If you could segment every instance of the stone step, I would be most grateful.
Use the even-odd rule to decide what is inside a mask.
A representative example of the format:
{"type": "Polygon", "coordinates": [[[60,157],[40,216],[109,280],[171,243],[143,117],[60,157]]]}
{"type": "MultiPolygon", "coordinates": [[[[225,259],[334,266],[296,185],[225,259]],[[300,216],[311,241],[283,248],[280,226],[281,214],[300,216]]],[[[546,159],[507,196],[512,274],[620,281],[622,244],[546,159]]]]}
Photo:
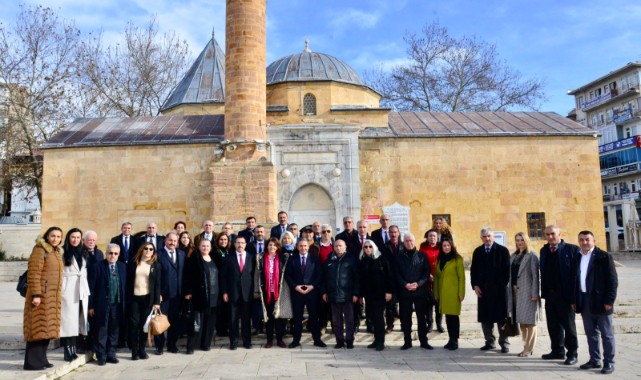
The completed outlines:
{"type": "Polygon", "coordinates": [[[6,261],[4,262],[0,262],[0,282],[17,282],[19,276],[27,270],[27,261],[6,261]]]}

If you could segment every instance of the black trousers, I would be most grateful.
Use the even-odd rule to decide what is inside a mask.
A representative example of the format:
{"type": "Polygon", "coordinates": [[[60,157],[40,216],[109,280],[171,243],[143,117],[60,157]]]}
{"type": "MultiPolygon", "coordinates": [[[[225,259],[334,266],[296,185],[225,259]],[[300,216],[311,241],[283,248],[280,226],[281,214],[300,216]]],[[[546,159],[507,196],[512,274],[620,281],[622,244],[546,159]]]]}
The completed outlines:
{"type": "Polygon", "coordinates": [[[260,299],[254,299],[252,303],[251,319],[252,327],[252,328],[257,330],[262,328],[263,321],[263,314],[262,303],[260,299]]]}
{"type": "Polygon", "coordinates": [[[411,343],[412,319],[412,308],[415,311],[418,325],[417,327],[419,340],[422,344],[428,342],[427,333],[426,313],[427,305],[427,297],[402,297],[399,301],[399,305],[401,326],[404,336],[405,343],[411,343]]]}
{"type": "Polygon", "coordinates": [[[182,308],[182,297],[175,297],[162,301],[160,306],[162,313],[166,315],[169,320],[170,326],[166,332],[166,339],[165,337],[165,333],[154,336],[154,340],[156,348],[162,350],[166,340],[168,349],[177,349],[177,342],[179,335],[180,325],[179,321],[181,308],[182,308]]]}
{"type": "Polygon", "coordinates": [[[460,319],[458,315],[445,315],[447,330],[450,343],[451,342],[457,342],[459,338],[460,332],[460,319]]]}
{"type": "Polygon", "coordinates": [[[551,292],[545,300],[545,310],[548,330],[551,343],[551,352],[558,354],[564,354],[566,348],[568,357],[576,357],[578,348],[578,340],[575,321],[575,313],[570,304],[566,303],[559,293],[551,292]]]}
{"type": "Polygon", "coordinates": [[[439,310],[439,303],[434,296],[433,292],[430,291],[428,294],[427,313],[426,317],[428,325],[431,326],[433,325],[435,319],[437,327],[442,325],[442,315],[439,310]]]}
{"type": "Polygon", "coordinates": [[[272,342],[274,334],[274,327],[276,334],[276,341],[282,341],[285,333],[285,326],[286,320],[281,318],[274,318],[274,310],[276,302],[273,298],[274,297],[272,294],[271,302],[265,305],[267,313],[268,320],[265,326],[266,332],[266,338],[267,342],[272,342]]]}
{"type": "Polygon", "coordinates": [[[45,365],[49,364],[46,353],[50,339],[35,341],[26,343],[25,355],[23,369],[42,369],[45,365]]]}
{"type": "MultiPolygon", "coordinates": [[[[115,303],[108,305],[104,316],[105,320],[100,328],[94,328],[94,351],[98,360],[100,361],[104,361],[108,358],[112,358],[116,357],[116,350],[118,342],[119,330],[119,325],[121,318],[120,313],[121,305],[115,303]]],[[[94,325],[98,324],[97,318],[94,318],[94,325]]]]}
{"type": "Polygon", "coordinates": [[[330,303],[322,301],[322,297],[317,300],[318,309],[317,309],[319,329],[327,328],[328,322],[331,322],[331,307],[330,303]]]}
{"type": "Polygon", "coordinates": [[[219,300],[217,308],[216,333],[217,336],[221,337],[225,337],[229,335],[229,322],[230,308],[230,304],[219,300]]]}
{"type": "Polygon", "coordinates": [[[398,299],[394,295],[391,301],[387,302],[386,303],[385,317],[386,319],[386,325],[388,329],[393,329],[394,325],[395,318],[399,318],[398,303],[398,299]]]}
{"type": "Polygon", "coordinates": [[[131,350],[133,355],[137,356],[141,353],[145,353],[145,347],[147,339],[147,334],[143,330],[143,326],[151,310],[150,303],[150,295],[146,295],[142,296],[133,296],[128,308],[129,314],[129,347],[131,350]]]}
{"type": "Polygon", "coordinates": [[[374,333],[374,342],[376,343],[383,344],[385,341],[385,312],[386,304],[384,300],[369,297],[365,297],[365,307],[366,315],[367,319],[371,321],[374,333]]]}
{"type": "Polygon", "coordinates": [[[213,307],[204,312],[199,312],[200,316],[200,328],[199,332],[195,333],[192,332],[188,337],[187,342],[187,351],[192,351],[196,348],[197,344],[201,350],[209,350],[211,346],[215,331],[216,331],[217,307],[213,307]]]}
{"type": "Polygon", "coordinates": [[[238,344],[239,328],[239,321],[241,326],[240,331],[244,346],[251,345],[251,314],[253,298],[246,302],[241,297],[235,302],[230,302],[230,313],[229,317],[230,323],[229,333],[230,345],[235,346],[238,344]]]}
{"type": "Polygon", "coordinates": [[[317,317],[318,297],[317,292],[314,290],[307,294],[303,295],[293,290],[292,291],[293,325],[293,343],[299,343],[302,335],[302,324],[304,312],[304,308],[307,307],[308,315],[308,327],[312,335],[314,342],[320,341],[320,330],[318,326],[318,315],[317,317]]]}

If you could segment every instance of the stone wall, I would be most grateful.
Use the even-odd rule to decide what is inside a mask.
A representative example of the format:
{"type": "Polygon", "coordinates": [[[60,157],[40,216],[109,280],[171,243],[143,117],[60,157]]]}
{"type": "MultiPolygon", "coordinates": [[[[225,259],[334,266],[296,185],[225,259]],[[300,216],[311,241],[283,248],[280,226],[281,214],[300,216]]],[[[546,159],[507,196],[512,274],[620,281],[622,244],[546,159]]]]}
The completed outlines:
{"type": "Polygon", "coordinates": [[[204,144],[179,145],[85,148],[45,150],[42,228],[57,224],[65,231],[72,227],[97,230],[100,247],[104,247],[110,238],[120,233],[121,222],[128,221],[133,223],[134,231],[144,230],[148,222],[152,221],[158,224],[159,231],[164,233],[171,229],[177,220],[186,220],[189,231],[200,232],[203,220],[212,217],[211,200],[212,175],[209,169],[212,164],[215,146],[204,144]]]}
{"type": "MultiPolygon", "coordinates": [[[[461,253],[466,257],[480,244],[479,231],[482,227],[491,226],[497,231],[505,231],[509,249],[514,250],[513,236],[518,231],[527,231],[526,213],[545,212],[546,224],[557,224],[562,230],[562,238],[576,244],[578,231],[585,229],[593,230],[598,243],[605,248],[603,211],[597,143],[597,139],[590,137],[551,137],[499,137],[399,139],[360,139],[361,208],[363,214],[380,214],[383,207],[397,202],[410,208],[410,226],[418,241],[423,241],[424,232],[430,228],[432,214],[451,214],[455,241],[461,253]]],[[[545,243],[538,239],[534,245],[537,250],[545,243]]]]}
{"type": "Polygon", "coordinates": [[[27,224],[23,225],[11,224],[0,224],[0,248],[6,252],[6,258],[15,257],[27,259],[30,255],[33,247],[38,236],[42,233],[40,224],[27,224]]]}

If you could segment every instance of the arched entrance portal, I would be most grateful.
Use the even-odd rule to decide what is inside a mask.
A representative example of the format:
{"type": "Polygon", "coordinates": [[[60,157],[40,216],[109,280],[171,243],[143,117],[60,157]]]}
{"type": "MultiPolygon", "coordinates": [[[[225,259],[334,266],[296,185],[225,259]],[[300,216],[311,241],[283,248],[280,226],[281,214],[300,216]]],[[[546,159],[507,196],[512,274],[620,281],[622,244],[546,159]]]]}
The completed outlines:
{"type": "Polygon", "coordinates": [[[289,220],[298,224],[299,228],[309,225],[318,220],[322,223],[327,223],[331,226],[336,226],[336,214],[334,202],[326,191],[322,187],[315,184],[308,184],[298,189],[291,198],[289,209],[289,220]]]}

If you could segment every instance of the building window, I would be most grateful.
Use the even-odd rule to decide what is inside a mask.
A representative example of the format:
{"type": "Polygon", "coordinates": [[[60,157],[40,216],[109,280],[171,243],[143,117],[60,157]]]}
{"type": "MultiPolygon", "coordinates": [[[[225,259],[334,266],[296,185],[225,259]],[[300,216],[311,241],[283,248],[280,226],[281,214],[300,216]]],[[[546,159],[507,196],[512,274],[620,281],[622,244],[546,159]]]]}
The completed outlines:
{"type": "Polygon", "coordinates": [[[544,239],[545,221],[545,213],[527,213],[527,224],[528,234],[531,239],[544,239]]]}
{"type": "Polygon", "coordinates": [[[603,188],[603,194],[605,195],[609,195],[609,187],[608,185],[604,185],[603,188]]]}
{"type": "Polygon", "coordinates": [[[310,93],[304,95],[303,102],[303,109],[304,115],[308,116],[312,116],[317,114],[316,107],[316,99],[314,95],[310,93]]]}
{"type": "Polygon", "coordinates": [[[629,138],[632,137],[632,127],[629,126],[625,128],[625,138],[629,138]]]}
{"type": "Polygon", "coordinates": [[[636,192],[637,190],[636,181],[632,181],[630,182],[631,188],[630,186],[631,192],[636,192]]]}

